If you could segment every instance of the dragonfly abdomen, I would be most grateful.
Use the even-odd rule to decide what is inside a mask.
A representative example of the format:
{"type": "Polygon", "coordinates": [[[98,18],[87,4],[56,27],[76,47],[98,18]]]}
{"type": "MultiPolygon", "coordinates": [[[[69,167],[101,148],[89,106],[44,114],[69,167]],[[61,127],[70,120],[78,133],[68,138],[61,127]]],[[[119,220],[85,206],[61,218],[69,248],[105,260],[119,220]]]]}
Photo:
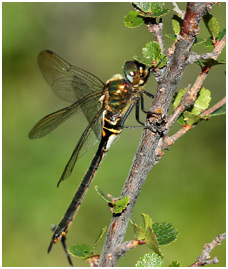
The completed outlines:
{"type": "MultiPolygon", "coordinates": [[[[102,138],[99,145],[98,149],[91,163],[89,168],[86,173],[66,212],[63,218],[56,229],[52,237],[52,239],[48,249],[48,253],[51,250],[53,243],[57,243],[61,236],[65,236],[70,226],[76,215],[78,210],[89,187],[93,179],[98,168],[106,153],[119,134],[123,130],[118,126],[113,125],[111,130],[105,125],[105,118],[104,120],[104,126],[102,132],[102,138]]],[[[106,124],[110,127],[112,125],[109,123],[106,124]]]]}

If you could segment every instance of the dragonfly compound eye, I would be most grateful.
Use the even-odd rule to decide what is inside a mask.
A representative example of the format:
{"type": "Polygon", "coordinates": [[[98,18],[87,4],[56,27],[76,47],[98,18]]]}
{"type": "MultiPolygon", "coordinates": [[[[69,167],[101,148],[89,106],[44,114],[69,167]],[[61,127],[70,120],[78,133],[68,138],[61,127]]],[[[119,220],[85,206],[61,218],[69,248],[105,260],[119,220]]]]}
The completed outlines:
{"type": "Polygon", "coordinates": [[[136,61],[129,61],[125,63],[124,67],[124,71],[126,79],[132,84],[134,85],[139,83],[140,79],[140,77],[139,66],[138,66],[136,61]]]}
{"type": "Polygon", "coordinates": [[[140,63],[137,61],[127,61],[124,66],[124,70],[125,76],[130,83],[134,85],[136,85],[142,82],[146,76],[147,74],[146,66],[145,65],[140,63]]]}

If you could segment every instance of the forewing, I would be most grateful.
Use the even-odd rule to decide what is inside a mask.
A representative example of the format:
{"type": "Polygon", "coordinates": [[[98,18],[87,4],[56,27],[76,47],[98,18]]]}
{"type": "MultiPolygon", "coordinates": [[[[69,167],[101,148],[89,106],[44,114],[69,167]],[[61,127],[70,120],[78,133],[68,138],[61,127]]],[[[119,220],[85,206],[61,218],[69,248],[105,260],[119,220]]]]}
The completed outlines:
{"type": "Polygon", "coordinates": [[[102,127],[102,116],[103,108],[99,110],[99,111],[91,121],[83,133],[72,154],[57,185],[58,187],[60,183],[60,182],[68,178],[71,174],[76,162],[78,158],[79,157],[86,153],[88,149],[92,147],[99,139],[101,135],[102,127]],[[100,133],[97,136],[96,133],[100,133]],[[96,130],[96,132],[93,131],[96,130]]]}
{"type": "Polygon", "coordinates": [[[38,57],[38,63],[41,71],[48,84],[50,85],[57,96],[64,100],[68,102],[74,103],[78,100],[87,95],[95,91],[100,91],[104,88],[104,83],[98,78],[92,74],[86,71],[71,65],[65,61],[63,59],[53,52],[48,50],[45,50],[40,53],[38,57]]]}

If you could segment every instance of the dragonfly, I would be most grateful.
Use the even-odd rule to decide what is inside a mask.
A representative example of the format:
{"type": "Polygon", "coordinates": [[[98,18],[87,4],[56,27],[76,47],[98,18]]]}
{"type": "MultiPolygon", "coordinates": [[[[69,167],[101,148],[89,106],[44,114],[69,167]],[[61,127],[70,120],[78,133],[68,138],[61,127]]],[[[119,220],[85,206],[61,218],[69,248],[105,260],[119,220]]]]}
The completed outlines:
{"type": "Polygon", "coordinates": [[[98,141],[100,141],[97,151],[88,169],[71,202],[62,219],[55,230],[48,248],[48,253],[51,251],[53,244],[58,242],[61,238],[66,236],[68,230],[76,215],[86,193],[102,160],[113,143],[123,130],[125,121],[135,105],[135,113],[136,119],[141,125],[145,125],[139,119],[140,108],[145,113],[144,104],[144,94],[152,98],[154,96],[143,89],[144,86],[148,79],[152,69],[137,61],[127,61],[123,67],[124,77],[120,75],[115,75],[105,83],[94,75],[84,70],[74,66],[68,63],[52,51],[48,50],[43,50],[38,57],[38,65],[46,81],[51,87],[56,95],[65,101],[72,103],[71,105],[50,114],[38,121],[29,133],[29,138],[34,139],[44,137],[55,129],[69,118],[81,111],[83,112],[88,121],[88,125],[82,134],[58,182],[57,186],[71,175],[77,159],[81,156],[98,141]]]}

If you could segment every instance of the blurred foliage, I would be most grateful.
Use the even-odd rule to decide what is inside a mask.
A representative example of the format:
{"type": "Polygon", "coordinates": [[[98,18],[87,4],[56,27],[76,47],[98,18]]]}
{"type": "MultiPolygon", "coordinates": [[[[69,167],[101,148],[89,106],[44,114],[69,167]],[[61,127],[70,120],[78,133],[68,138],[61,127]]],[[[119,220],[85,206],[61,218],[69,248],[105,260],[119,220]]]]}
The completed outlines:
{"type": "MultiPolygon", "coordinates": [[[[57,189],[56,184],[75,145],[86,125],[86,120],[81,116],[72,118],[54,132],[41,140],[30,141],[27,135],[32,126],[42,117],[67,105],[56,97],[47,85],[39,71],[36,60],[39,52],[44,49],[53,50],[69,62],[93,73],[105,81],[114,74],[122,72],[124,62],[140,52],[146,42],[154,39],[144,26],[130,30],[124,26],[123,18],[132,8],[129,3],[35,3],[4,2],[2,6],[3,92],[3,197],[3,231],[2,256],[3,266],[66,266],[67,262],[60,243],[55,245],[51,253],[47,256],[47,248],[52,235],[50,228],[52,223],[58,223],[66,209],[95,152],[96,147],[80,159],[72,176],[57,189]]],[[[178,141],[150,173],[135,207],[132,218],[135,223],[140,223],[140,213],[146,211],[156,222],[170,221],[179,231],[179,238],[172,246],[161,248],[168,261],[176,259],[183,265],[190,265],[200,255],[203,245],[225,230],[225,116],[213,117],[209,122],[203,122],[178,141]]],[[[96,194],[93,186],[98,185],[118,198],[127,175],[142,132],[142,129],[126,130],[113,146],[102,164],[74,222],[68,234],[67,244],[80,243],[93,244],[102,227],[109,224],[111,214],[106,205],[96,194]]],[[[213,67],[204,85],[212,94],[211,106],[225,96],[225,83],[224,64],[213,67]]],[[[119,266],[134,266],[137,260],[148,251],[147,246],[141,246],[130,252],[119,261],[119,266]]],[[[197,66],[193,64],[186,69],[178,89],[184,88],[189,83],[193,83],[201,69],[197,66]]],[[[213,7],[212,13],[216,18],[222,30],[225,26],[225,3],[213,7]]],[[[164,33],[172,33],[172,4],[168,2],[167,7],[171,11],[163,18],[164,26],[164,33]]],[[[220,266],[225,266],[225,243],[212,252],[220,258],[220,266]]],[[[151,78],[146,89],[154,93],[156,89],[155,80],[151,78]]],[[[209,33],[201,21],[200,37],[207,38],[209,33]]],[[[193,48],[198,53],[209,52],[212,48],[204,48],[199,45],[193,48]]],[[[132,239],[133,232],[130,226],[125,239],[132,239]]],[[[126,125],[135,125],[133,112],[126,125]]],[[[165,37],[166,49],[174,42],[165,37]]],[[[87,266],[82,262],[77,260],[76,266],[87,266]]],[[[180,8],[185,9],[186,3],[179,3],[180,8]]],[[[101,253],[102,244],[97,247],[101,253]]],[[[225,59],[225,50],[221,58],[225,59]]]]}

